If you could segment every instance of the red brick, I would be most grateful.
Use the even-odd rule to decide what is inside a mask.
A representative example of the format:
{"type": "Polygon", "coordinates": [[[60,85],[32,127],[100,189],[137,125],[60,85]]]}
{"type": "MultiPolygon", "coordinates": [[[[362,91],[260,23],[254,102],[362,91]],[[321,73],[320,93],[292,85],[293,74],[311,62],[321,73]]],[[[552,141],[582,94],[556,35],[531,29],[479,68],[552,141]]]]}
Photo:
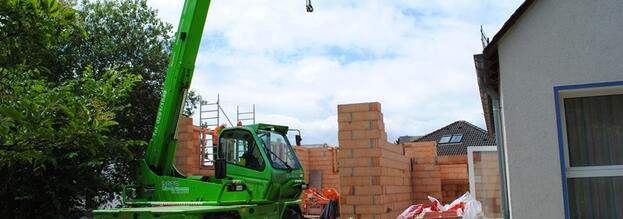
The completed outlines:
{"type": "Polygon", "coordinates": [[[338,113],[338,122],[348,122],[353,121],[352,117],[352,113],[338,113]]]}
{"type": "MultiPolygon", "coordinates": [[[[352,186],[351,193],[353,195],[379,195],[383,194],[382,186],[376,185],[369,186],[367,185],[359,185],[355,186],[352,186]]],[[[378,201],[374,204],[376,204],[383,203],[378,201]]]]}
{"type": "Polygon", "coordinates": [[[373,102],[369,103],[370,107],[370,111],[382,112],[381,111],[381,104],[378,102],[373,102]]]}
{"type": "Polygon", "coordinates": [[[352,132],[352,139],[356,139],[354,140],[361,139],[376,139],[380,138],[383,139],[384,133],[385,135],[384,131],[378,130],[355,130],[353,131],[352,132]]]}
{"type": "Polygon", "coordinates": [[[354,104],[342,104],[338,105],[338,112],[342,113],[345,112],[366,112],[370,111],[371,107],[371,104],[367,103],[356,103],[354,104]]]}
{"type": "Polygon", "coordinates": [[[355,213],[360,214],[377,214],[384,213],[387,211],[384,205],[359,205],[355,207],[355,213]]]}
{"type": "Polygon", "coordinates": [[[341,177],[340,180],[340,184],[341,186],[354,185],[380,185],[380,181],[378,176],[365,176],[361,177],[355,176],[353,177],[341,177]]]}
{"type": "Polygon", "coordinates": [[[351,120],[345,120],[348,121],[360,121],[377,120],[381,120],[382,118],[382,113],[378,112],[351,112],[350,115],[351,120]]]}
{"type": "Polygon", "coordinates": [[[379,139],[365,139],[353,140],[345,139],[341,139],[339,140],[340,144],[340,148],[344,149],[345,148],[373,148],[378,146],[381,140],[379,139]]]}
{"type": "Polygon", "coordinates": [[[342,215],[349,214],[353,214],[354,212],[354,206],[352,205],[342,204],[341,202],[340,207],[340,214],[342,215]]]}
{"type": "Polygon", "coordinates": [[[359,121],[339,122],[338,124],[338,128],[340,131],[355,130],[362,130],[377,129],[381,129],[379,125],[381,123],[378,121],[372,120],[369,120],[365,121],[359,121]]]}
{"type": "MultiPolygon", "coordinates": [[[[356,158],[350,157],[352,158],[344,158],[346,157],[338,159],[338,163],[340,168],[349,167],[354,167],[375,166],[379,166],[381,161],[377,158],[365,157],[356,158]]],[[[343,154],[341,151],[339,155],[343,154]]]]}

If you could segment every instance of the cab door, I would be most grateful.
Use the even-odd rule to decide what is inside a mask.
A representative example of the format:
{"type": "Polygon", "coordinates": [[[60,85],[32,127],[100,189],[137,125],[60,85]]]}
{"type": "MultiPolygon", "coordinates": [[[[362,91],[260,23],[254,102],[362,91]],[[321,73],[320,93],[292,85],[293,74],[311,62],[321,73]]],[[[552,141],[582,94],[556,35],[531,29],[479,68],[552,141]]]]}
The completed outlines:
{"type": "MultiPolygon", "coordinates": [[[[251,192],[253,201],[267,201],[263,195],[269,183],[270,177],[270,168],[267,167],[267,162],[263,158],[262,153],[252,133],[245,129],[230,129],[222,132],[219,137],[218,146],[217,150],[219,158],[223,158],[226,162],[227,176],[235,180],[241,180],[248,190],[251,192]]],[[[243,195],[248,191],[242,191],[243,195]]]]}

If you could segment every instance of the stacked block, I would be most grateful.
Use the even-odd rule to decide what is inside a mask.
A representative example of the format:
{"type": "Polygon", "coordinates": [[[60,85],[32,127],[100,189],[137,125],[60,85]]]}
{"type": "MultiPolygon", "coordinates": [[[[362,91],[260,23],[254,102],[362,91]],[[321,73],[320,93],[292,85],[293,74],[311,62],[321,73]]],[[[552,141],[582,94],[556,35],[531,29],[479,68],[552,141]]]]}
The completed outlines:
{"type": "Polygon", "coordinates": [[[442,194],[441,171],[440,166],[436,164],[436,142],[432,141],[428,142],[416,142],[404,144],[406,156],[414,159],[412,176],[413,196],[414,203],[428,204],[430,202],[427,197],[432,196],[439,199],[442,198],[442,194]]]}
{"type": "Polygon", "coordinates": [[[341,217],[347,218],[351,217],[360,218],[395,218],[406,208],[411,204],[411,181],[410,160],[404,156],[404,151],[401,146],[388,143],[385,131],[380,103],[361,103],[355,104],[338,105],[339,138],[340,150],[338,154],[340,194],[341,192],[340,207],[341,217]]]}
{"type": "Polygon", "coordinates": [[[339,176],[337,166],[337,148],[329,147],[308,148],[302,147],[295,147],[295,151],[300,162],[303,167],[305,174],[305,181],[309,182],[310,173],[313,171],[318,171],[322,173],[321,182],[323,188],[331,188],[338,189],[339,193],[339,176]]]}
{"type": "Polygon", "coordinates": [[[328,148],[313,148],[309,150],[309,157],[310,161],[314,163],[309,170],[314,170],[322,172],[322,188],[330,188],[339,189],[339,175],[338,170],[334,168],[336,159],[333,157],[338,155],[333,151],[337,149],[326,147],[328,148]]]}
{"type": "Polygon", "coordinates": [[[469,179],[468,178],[468,169],[467,164],[454,164],[450,165],[440,165],[441,167],[441,171],[440,169],[442,181],[443,180],[455,180],[460,181],[469,179]]]}
{"type": "Polygon", "coordinates": [[[442,196],[440,200],[444,202],[445,203],[450,203],[460,197],[468,191],[469,191],[469,185],[468,180],[443,180],[442,178],[442,196]]]}
{"type": "Polygon", "coordinates": [[[412,180],[414,191],[414,196],[413,198],[416,203],[430,203],[426,196],[432,196],[444,203],[448,203],[453,201],[469,190],[467,164],[467,155],[437,156],[436,151],[437,142],[433,141],[426,142],[414,142],[404,144],[406,156],[414,159],[413,174],[412,180]]]}
{"type": "Polygon", "coordinates": [[[294,149],[295,152],[299,160],[299,161],[303,168],[304,172],[304,180],[305,182],[309,182],[309,166],[310,168],[309,161],[309,152],[306,148],[298,146],[295,146],[294,149]]]}
{"type": "Polygon", "coordinates": [[[467,164],[467,156],[464,154],[460,155],[451,155],[437,156],[437,164],[441,165],[452,164],[467,164]]]}
{"type": "Polygon", "coordinates": [[[210,176],[215,174],[213,169],[202,168],[200,158],[201,160],[200,139],[200,128],[192,125],[192,118],[181,118],[178,123],[177,132],[177,145],[174,162],[175,167],[183,174],[188,176],[193,175],[210,176]]]}
{"type": "MultiPolygon", "coordinates": [[[[449,203],[460,197],[464,194],[469,191],[468,168],[466,163],[461,164],[451,164],[439,165],[440,169],[442,185],[442,193],[441,200],[445,203],[449,203]]],[[[461,157],[459,156],[442,156],[445,157],[461,157]]]]}
{"type": "Polygon", "coordinates": [[[198,170],[200,155],[198,146],[199,142],[199,129],[194,130],[196,129],[192,124],[192,118],[181,118],[178,123],[177,134],[177,145],[176,149],[174,162],[176,167],[182,174],[191,175],[195,174],[198,170]],[[197,143],[196,147],[193,143],[197,143]]]}

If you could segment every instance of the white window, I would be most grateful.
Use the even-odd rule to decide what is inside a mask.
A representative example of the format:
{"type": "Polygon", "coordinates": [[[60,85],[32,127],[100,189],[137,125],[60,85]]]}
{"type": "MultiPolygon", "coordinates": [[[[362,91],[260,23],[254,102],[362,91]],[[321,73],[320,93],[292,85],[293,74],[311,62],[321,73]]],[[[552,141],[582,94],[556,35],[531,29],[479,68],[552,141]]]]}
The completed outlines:
{"type": "Polygon", "coordinates": [[[576,88],[570,86],[557,89],[560,127],[561,147],[564,152],[564,161],[566,177],[565,181],[567,188],[566,193],[566,207],[569,218],[623,218],[623,177],[623,86],[580,86],[576,88]]]}

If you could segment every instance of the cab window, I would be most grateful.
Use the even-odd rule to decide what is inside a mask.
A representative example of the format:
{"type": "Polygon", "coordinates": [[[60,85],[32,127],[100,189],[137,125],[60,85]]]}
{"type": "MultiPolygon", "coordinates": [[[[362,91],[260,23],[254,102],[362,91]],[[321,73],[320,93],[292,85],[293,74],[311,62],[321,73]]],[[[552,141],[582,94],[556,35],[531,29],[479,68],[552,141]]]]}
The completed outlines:
{"type": "Polygon", "coordinates": [[[246,131],[235,130],[222,133],[219,142],[219,153],[220,157],[225,158],[226,162],[236,165],[260,171],[264,169],[264,163],[259,150],[252,135],[246,131]]]}

